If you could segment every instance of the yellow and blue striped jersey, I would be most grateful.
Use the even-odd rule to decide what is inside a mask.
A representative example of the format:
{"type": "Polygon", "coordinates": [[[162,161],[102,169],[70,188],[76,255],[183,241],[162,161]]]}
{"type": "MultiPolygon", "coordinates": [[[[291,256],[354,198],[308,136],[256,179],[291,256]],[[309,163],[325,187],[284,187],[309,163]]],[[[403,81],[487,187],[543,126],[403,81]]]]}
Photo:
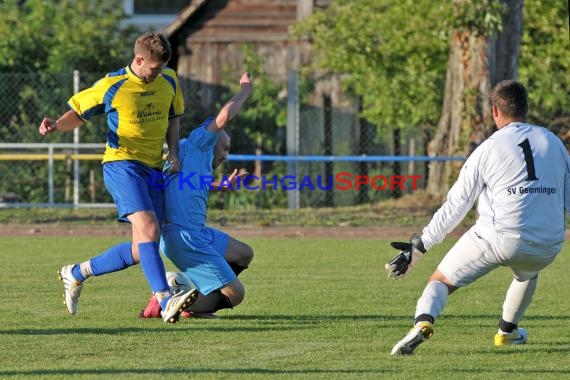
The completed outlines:
{"type": "Polygon", "coordinates": [[[135,160],[155,168],[161,168],[163,162],[162,157],[165,138],[170,119],[182,115],[184,111],[184,102],[177,76],[172,69],[165,68],[162,74],[150,83],[146,83],[132,72],[129,66],[110,74],[95,83],[92,87],[78,93],[69,100],[68,105],[85,121],[89,120],[93,115],[106,113],[108,128],[106,149],[102,162],[125,160],[135,160]]]}

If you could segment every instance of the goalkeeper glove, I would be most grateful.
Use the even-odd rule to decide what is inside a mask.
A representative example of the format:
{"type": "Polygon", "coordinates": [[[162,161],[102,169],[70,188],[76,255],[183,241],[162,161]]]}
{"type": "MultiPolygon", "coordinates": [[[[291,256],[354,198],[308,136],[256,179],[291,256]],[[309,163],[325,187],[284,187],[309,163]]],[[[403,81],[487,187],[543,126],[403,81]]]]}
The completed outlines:
{"type": "Polygon", "coordinates": [[[396,249],[400,250],[400,252],[385,264],[385,268],[388,272],[388,276],[395,279],[399,278],[403,278],[406,273],[416,264],[426,251],[420,235],[414,233],[411,237],[409,243],[403,242],[391,242],[391,246],[396,249]]]}

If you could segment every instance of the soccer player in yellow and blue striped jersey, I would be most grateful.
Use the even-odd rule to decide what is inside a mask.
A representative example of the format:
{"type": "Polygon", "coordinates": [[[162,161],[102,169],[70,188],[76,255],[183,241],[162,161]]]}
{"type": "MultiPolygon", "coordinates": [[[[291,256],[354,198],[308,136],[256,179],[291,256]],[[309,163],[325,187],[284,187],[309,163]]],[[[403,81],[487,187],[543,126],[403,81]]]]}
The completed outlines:
{"type": "Polygon", "coordinates": [[[184,104],[183,99],[175,72],[168,68],[161,68],[162,74],[147,84],[146,79],[139,77],[128,66],[110,74],[98,81],[94,86],[79,93],[69,100],[68,105],[82,120],[87,121],[95,114],[106,113],[108,125],[107,144],[103,162],[126,160],[133,160],[141,162],[152,168],[161,168],[163,164],[162,155],[164,138],[170,123],[168,121],[179,117],[184,112],[184,104]]]}
{"type": "Polygon", "coordinates": [[[184,102],[177,76],[173,70],[166,67],[171,55],[171,48],[167,38],[157,33],[149,32],[141,35],[135,43],[133,60],[128,66],[110,74],[96,82],[93,86],[73,96],[68,103],[70,110],[56,120],[44,118],[39,127],[40,134],[44,135],[57,131],[71,131],[88,121],[92,116],[105,113],[108,125],[107,142],[103,162],[104,183],[115,201],[120,220],[132,224],[132,242],[126,242],[113,247],[104,253],[79,264],[64,265],[59,272],[64,285],[65,304],[70,315],[76,313],[78,299],[84,282],[87,278],[121,270],[139,263],[153,292],[161,304],[164,322],[176,322],[182,309],[187,307],[197,298],[197,291],[193,290],[182,294],[172,295],[165,276],[165,269],[158,249],[160,226],[164,211],[162,190],[152,186],[154,179],[161,176],[163,144],[166,137],[169,150],[168,160],[174,172],[180,167],[178,155],[179,117],[184,111],[184,102]]]}

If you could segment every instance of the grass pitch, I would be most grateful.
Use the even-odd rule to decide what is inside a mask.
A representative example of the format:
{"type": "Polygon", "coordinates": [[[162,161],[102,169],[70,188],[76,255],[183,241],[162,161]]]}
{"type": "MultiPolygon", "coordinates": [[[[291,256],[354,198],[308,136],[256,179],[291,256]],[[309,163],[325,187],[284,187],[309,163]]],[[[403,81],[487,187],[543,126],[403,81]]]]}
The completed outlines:
{"type": "Polygon", "coordinates": [[[336,379],[386,378],[395,379],[491,379],[515,376],[519,379],[570,378],[570,314],[569,249],[565,248],[554,264],[541,274],[535,298],[521,325],[529,329],[529,341],[527,345],[497,349],[492,344],[505,291],[511,280],[509,269],[500,268],[475,284],[452,295],[443,314],[437,321],[434,338],[419,347],[412,357],[390,357],[390,350],[411,325],[416,302],[430,274],[452,242],[435,247],[405,281],[393,281],[386,278],[383,265],[394,253],[386,240],[284,239],[243,239],[255,249],[255,260],[241,278],[246,287],[246,300],[235,309],[221,311],[219,320],[184,319],[174,325],[166,325],[160,320],[139,320],[138,313],[146,304],[149,290],[139,267],[88,280],[81,295],[77,316],[68,315],[62,302],[62,285],[57,279],[57,271],[63,264],[80,261],[99,253],[121,240],[96,238],[41,237],[15,238],[1,237],[0,242],[0,281],[3,299],[0,315],[0,378],[117,378],[336,379]]]}

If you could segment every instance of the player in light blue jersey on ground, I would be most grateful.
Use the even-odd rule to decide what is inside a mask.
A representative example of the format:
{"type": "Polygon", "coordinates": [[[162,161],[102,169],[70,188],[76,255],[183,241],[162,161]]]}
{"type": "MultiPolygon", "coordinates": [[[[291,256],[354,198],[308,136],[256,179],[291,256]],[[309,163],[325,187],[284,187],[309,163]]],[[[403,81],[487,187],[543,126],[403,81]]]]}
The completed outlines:
{"type": "MultiPolygon", "coordinates": [[[[230,137],[224,130],[225,126],[239,111],[253,89],[248,73],[243,73],[240,79],[241,90],[226,103],[215,118],[208,118],[185,139],[180,140],[179,151],[181,171],[168,177],[168,185],[165,190],[165,222],[163,226],[160,246],[163,252],[176,266],[197,288],[201,294],[189,310],[196,313],[212,313],[218,310],[236,306],[244,299],[245,289],[236,276],[248,267],[253,257],[253,251],[249,246],[229,236],[223,232],[205,225],[209,192],[213,189],[209,185],[213,180],[213,169],[226,161],[230,146],[230,137]]],[[[235,170],[226,182],[231,182],[238,176],[235,170]]],[[[152,297],[145,310],[150,310],[154,301],[152,297]]],[[[143,313],[140,317],[156,317],[151,313],[143,313]]],[[[168,163],[165,167],[165,174],[169,168],[168,163]]]]}
{"type": "Polygon", "coordinates": [[[502,316],[494,340],[494,346],[525,344],[528,338],[527,331],[517,326],[529,306],[536,288],[539,272],[552,263],[562,248],[565,238],[565,210],[570,213],[570,163],[568,153],[560,139],[545,128],[529,124],[524,121],[528,110],[526,88],[516,81],[503,81],[496,85],[491,96],[493,118],[498,130],[474,150],[463,165],[458,179],[449,192],[446,200],[420,235],[414,234],[409,243],[397,242],[391,244],[401,252],[385,265],[389,275],[395,278],[404,276],[430,248],[439,243],[457,226],[478,199],[479,216],[474,226],[459,239],[439,264],[417,302],[413,327],[392,349],[392,354],[411,355],[417,346],[432,336],[434,322],[446,305],[449,294],[474,282],[499,266],[511,267],[513,279],[505,297],[502,316]]]}

